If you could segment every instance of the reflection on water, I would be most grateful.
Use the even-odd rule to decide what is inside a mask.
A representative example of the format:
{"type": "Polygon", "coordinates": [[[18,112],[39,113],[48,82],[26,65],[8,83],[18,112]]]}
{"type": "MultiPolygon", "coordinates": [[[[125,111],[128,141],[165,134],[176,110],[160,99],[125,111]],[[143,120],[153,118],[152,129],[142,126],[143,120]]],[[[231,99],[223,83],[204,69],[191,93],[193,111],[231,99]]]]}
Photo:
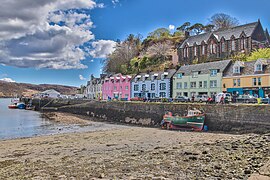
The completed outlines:
{"type": "Polygon", "coordinates": [[[69,125],[64,125],[59,123],[55,123],[44,118],[43,118],[39,112],[23,110],[15,109],[8,109],[8,105],[10,104],[11,100],[12,99],[0,99],[0,139],[9,139],[23,137],[30,137],[38,135],[43,135],[54,134],[79,130],[80,128],[79,126],[69,125]]]}

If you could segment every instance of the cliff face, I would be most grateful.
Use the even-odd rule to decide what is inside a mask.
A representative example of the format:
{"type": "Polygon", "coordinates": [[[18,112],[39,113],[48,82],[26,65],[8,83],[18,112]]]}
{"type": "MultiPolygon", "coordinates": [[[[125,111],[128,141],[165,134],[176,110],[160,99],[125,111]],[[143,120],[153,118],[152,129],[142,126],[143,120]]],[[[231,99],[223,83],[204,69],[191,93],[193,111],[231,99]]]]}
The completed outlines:
{"type": "Polygon", "coordinates": [[[24,95],[25,96],[30,96],[33,94],[44,91],[50,89],[54,89],[62,94],[68,94],[66,95],[72,94],[76,94],[77,90],[77,87],[66,86],[60,85],[56,85],[42,84],[38,85],[22,83],[13,83],[2,81],[0,81],[0,97],[11,97],[24,95]]]}

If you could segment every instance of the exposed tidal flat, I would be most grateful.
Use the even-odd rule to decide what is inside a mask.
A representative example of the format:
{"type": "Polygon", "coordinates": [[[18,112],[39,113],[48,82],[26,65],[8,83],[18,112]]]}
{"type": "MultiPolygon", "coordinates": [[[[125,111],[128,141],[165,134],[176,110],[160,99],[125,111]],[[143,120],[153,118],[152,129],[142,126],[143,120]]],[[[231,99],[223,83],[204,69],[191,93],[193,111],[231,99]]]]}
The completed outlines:
{"type": "MultiPolygon", "coordinates": [[[[270,134],[259,135],[253,134],[237,135],[210,133],[203,133],[170,131],[153,128],[147,128],[130,126],[112,125],[112,127],[104,128],[88,132],[80,132],[38,137],[0,141],[0,179],[94,179],[98,178],[109,179],[223,179],[270,179],[270,134]]],[[[74,116],[69,114],[58,113],[54,114],[46,114],[54,121],[64,121],[84,125],[89,123],[93,125],[97,123],[85,119],[79,116],[74,116]]]]}

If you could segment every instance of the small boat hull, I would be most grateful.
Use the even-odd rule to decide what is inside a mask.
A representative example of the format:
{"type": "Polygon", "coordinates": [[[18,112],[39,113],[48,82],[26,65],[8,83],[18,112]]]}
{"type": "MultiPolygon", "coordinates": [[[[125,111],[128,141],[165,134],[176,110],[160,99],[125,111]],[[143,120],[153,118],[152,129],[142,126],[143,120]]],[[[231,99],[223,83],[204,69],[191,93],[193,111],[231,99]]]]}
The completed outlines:
{"type": "Polygon", "coordinates": [[[17,105],[9,105],[8,108],[11,109],[17,109],[17,105]]]}
{"type": "Polygon", "coordinates": [[[26,107],[27,106],[23,103],[21,103],[17,105],[17,108],[20,109],[25,109],[26,107]]]}
{"type": "Polygon", "coordinates": [[[170,113],[165,115],[161,124],[162,126],[162,128],[178,130],[185,130],[198,131],[202,131],[204,127],[205,118],[205,114],[199,114],[192,116],[174,116],[170,113]]]}

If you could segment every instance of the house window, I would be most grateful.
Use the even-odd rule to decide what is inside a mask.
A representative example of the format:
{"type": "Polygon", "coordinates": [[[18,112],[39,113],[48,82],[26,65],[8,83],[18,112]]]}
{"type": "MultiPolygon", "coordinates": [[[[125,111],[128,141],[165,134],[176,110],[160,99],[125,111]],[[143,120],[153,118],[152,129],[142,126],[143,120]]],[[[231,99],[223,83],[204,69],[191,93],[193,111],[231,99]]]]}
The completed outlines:
{"type": "Polygon", "coordinates": [[[214,80],[210,81],[210,88],[214,88],[217,87],[217,80],[214,80]]]}
{"type": "Polygon", "coordinates": [[[179,89],[182,89],[182,82],[178,82],[176,85],[178,86],[175,88],[179,89]]]}
{"type": "Polygon", "coordinates": [[[160,83],[160,90],[166,90],[166,83],[160,83]]]}
{"type": "Polygon", "coordinates": [[[182,79],[182,73],[178,73],[177,76],[178,79],[182,79]]]}
{"type": "Polygon", "coordinates": [[[205,45],[202,45],[202,55],[205,55],[205,45]]]}
{"type": "Polygon", "coordinates": [[[239,79],[237,79],[237,85],[240,86],[241,86],[241,80],[239,79]]]}
{"type": "Polygon", "coordinates": [[[188,57],[189,51],[188,47],[185,47],[183,51],[184,51],[183,55],[184,53],[184,57],[188,57]]]}
{"type": "Polygon", "coordinates": [[[211,70],[210,76],[217,76],[217,72],[219,72],[215,69],[213,70],[211,70]]]}
{"type": "Polygon", "coordinates": [[[122,90],[122,86],[120,86],[120,90],[122,90]]]}
{"type": "Polygon", "coordinates": [[[258,63],[260,64],[256,64],[255,71],[262,71],[262,64],[258,63]]]}
{"type": "Polygon", "coordinates": [[[146,91],[146,84],[142,84],[142,91],[146,91]]]}
{"type": "Polygon", "coordinates": [[[225,52],[225,42],[221,42],[221,52],[225,52]]]}
{"type": "Polygon", "coordinates": [[[236,79],[233,79],[233,86],[236,86],[237,84],[236,79]]]}
{"type": "Polygon", "coordinates": [[[192,72],[192,78],[197,78],[199,73],[197,72],[192,72]]]}
{"type": "Polygon", "coordinates": [[[231,43],[231,50],[234,51],[235,51],[236,47],[235,49],[235,40],[232,40],[231,43]]]}
{"type": "Polygon", "coordinates": [[[196,88],[196,82],[191,82],[190,85],[191,88],[196,88]]]}
{"type": "Polygon", "coordinates": [[[256,78],[252,78],[253,84],[252,82],[253,86],[255,86],[257,85],[257,79],[256,78]]]}
{"type": "Polygon", "coordinates": [[[151,90],[155,90],[155,84],[153,82],[151,85],[151,90]]]}
{"type": "Polygon", "coordinates": [[[134,91],[138,91],[139,89],[139,85],[134,85],[134,91]]]}
{"type": "Polygon", "coordinates": [[[245,48],[245,38],[243,36],[240,40],[240,44],[241,50],[244,50],[245,48]]]}
{"type": "Polygon", "coordinates": [[[182,96],[182,92],[178,92],[177,91],[176,96],[182,96]]]}
{"type": "Polygon", "coordinates": [[[203,82],[201,80],[199,83],[199,88],[202,88],[203,86],[203,82]]]}
{"type": "Polygon", "coordinates": [[[117,88],[118,87],[114,86],[114,90],[117,90],[117,88]]]}
{"type": "Polygon", "coordinates": [[[125,89],[128,90],[130,88],[127,86],[125,86],[125,89]]]}
{"type": "Polygon", "coordinates": [[[128,98],[130,96],[127,94],[125,94],[125,98],[128,98]]]}
{"type": "Polygon", "coordinates": [[[194,56],[197,56],[197,46],[194,46],[194,56]]]}
{"type": "Polygon", "coordinates": [[[188,83],[186,82],[184,82],[184,89],[187,89],[188,87],[188,83]]]}
{"type": "Polygon", "coordinates": [[[233,69],[233,73],[240,73],[240,67],[239,66],[235,66],[233,69]]]}
{"type": "Polygon", "coordinates": [[[208,84],[207,86],[207,81],[204,81],[204,86],[202,87],[207,88],[208,84]]]}
{"type": "Polygon", "coordinates": [[[166,97],[166,93],[164,92],[160,92],[159,95],[161,98],[165,98],[166,97]]]}
{"type": "Polygon", "coordinates": [[[261,78],[258,78],[258,85],[261,86],[261,78]]]}
{"type": "Polygon", "coordinates": [[[213,42],[211,42],[210,47],[210,54],[216,54],[216,44],[213,42]]]}

